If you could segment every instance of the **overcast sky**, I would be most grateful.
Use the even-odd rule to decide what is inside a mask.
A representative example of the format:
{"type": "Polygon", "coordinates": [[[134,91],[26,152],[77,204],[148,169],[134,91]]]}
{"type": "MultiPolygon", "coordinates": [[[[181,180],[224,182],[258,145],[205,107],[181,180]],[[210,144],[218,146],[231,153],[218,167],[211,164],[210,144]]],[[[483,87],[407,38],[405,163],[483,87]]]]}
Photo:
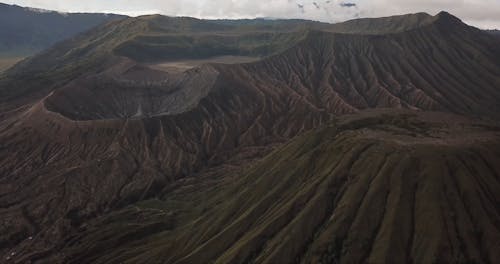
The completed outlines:
{"type": "Polygon", "coordinates": [[[134,16],[153,13],[174,16],[190,16],[202,18],[248,18],[261,17],[284,18],[300,18],[331,22],[337,22],[359,17],[373,17],[420,12],[426,12],[433,15],[442,10],[447,11],[457,16],[467,23],[482,28],[500,28],[500,0],[353,0],[222,0],[78,0],[8,0],[4,3],[68,12],[108,12],[125,14],[134,16]]]}

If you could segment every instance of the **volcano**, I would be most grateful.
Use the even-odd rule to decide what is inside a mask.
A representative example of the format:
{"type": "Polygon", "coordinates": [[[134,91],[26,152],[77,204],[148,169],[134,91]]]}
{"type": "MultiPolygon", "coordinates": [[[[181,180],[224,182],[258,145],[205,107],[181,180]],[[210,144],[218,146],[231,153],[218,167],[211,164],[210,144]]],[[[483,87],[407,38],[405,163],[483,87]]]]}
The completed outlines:
{"type": "Polygon", "coordinates": [[[365,263],[456,263],[495,263],[500,257],[500,38],[467,25],[446,11],[433,16],[423,13],[383,18],[363,19],[334,24],[297,20],[202,20],[184,17],[145,16],[110,22],[61,43],[4,71],[0,78],[0,218],[0,254],[10,261],[50,263],[365,263]]]}

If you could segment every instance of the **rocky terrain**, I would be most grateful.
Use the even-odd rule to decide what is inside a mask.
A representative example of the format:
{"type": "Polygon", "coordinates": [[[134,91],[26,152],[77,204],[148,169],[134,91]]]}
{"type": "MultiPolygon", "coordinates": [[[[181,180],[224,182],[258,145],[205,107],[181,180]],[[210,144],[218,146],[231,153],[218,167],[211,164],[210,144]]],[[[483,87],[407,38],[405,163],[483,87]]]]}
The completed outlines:
{"type": "Polygon", "coordinates": [[[434,16],[419,14],[378,19],[358,20],[333,25],[303,21],[214,21],[156,16],[147,16],[112,22],[65,41],[13,67],[0,76],[0,253],[5,261],[55,263],[146,263],[161,260],[167,263],[196,263],[210,261],[222,263],[262,262],[270,263],[455,262],[493,263],[500,258],[499,158],[500,130],[500,39],[465,24],[445,11],[434,16]],[[187,60],[207,60],[219,56],[255,56],[261,60],[235,64],[209,63],[187,69],[158,69],[151,64],[187,60]]]}

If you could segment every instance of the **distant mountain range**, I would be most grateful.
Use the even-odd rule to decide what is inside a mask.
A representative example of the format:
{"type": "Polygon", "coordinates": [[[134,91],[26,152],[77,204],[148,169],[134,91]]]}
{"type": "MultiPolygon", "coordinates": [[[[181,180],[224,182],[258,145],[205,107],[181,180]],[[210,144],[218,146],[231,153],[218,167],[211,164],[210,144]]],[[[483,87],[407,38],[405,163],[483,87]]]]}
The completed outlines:
{"type": "Polygon", "coordinates": [[[494,29],[492,30],[485,30],[486,32],[497,36],[500,36],[500,30],[494,29]]]}
{"type": "Polygon", "coordinates": [[[49,47],[59,41],[66,39],[100,24],[113,20],[125,18],[125,16],[112,14],[92,13],[63,13],[54,11],[10,5],[0,3],[0,58],[11,57],[23,57],[28,56],[49,47]]]}

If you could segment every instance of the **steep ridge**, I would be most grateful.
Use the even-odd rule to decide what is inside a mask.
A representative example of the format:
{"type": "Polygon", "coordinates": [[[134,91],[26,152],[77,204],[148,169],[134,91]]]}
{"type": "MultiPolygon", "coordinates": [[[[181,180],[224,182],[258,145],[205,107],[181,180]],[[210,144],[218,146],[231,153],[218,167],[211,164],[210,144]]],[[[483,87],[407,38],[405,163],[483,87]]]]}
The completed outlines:
{"type": "Polygon", "coordinates": [[[23,105],[35,103],[54,90],[61,87],[79,77],[101,73],[111,67],[132,61],[147,62],[157,60],[161,61],[176,59],[201,58],[223,55],[241,55],[266,56],[283,50],[295,44],[302,37],[304,29],[294,22],[292,27],[280,27],[276,32],[270,32],[270,28],[259,26],[251,27],[239,25],[230,26],[209,21],[190,18],[172,18],[155,15],[127,19],[120,21],[115,21],[89,31],[67,41],[60,43],[36,56],[22,62],[5,72],[0,74],[0,87],[2,87],[2,96],[0,100],[0,107],[4,112],[15,109],[23,105]]]}
{"type": "MultiPolygon", "coordinates": [[[[500,187],[500,127],[449,114],[392,110],[368,111],[346,116],[316,130],[301,135],[250,166],[231,171],[217,169],[202,180],[192,180],[181,183],[172,191],[109,213],[80,226],[77,232],[60,241],[58,252],[45,260],[68,262],[119,263],[153,262],[161,259],[168,263],[196,263],[210,261],[221,263],[320,263],[399,262],[430,263],[493,263],[499,256],[499,196],[497,191],[500,187]]],[[[39,258],[33,250],[32,241],[24,241],[19,252],[34,259],[39,258]]]]}
{"type": "Polygon", "coordinates": [[[411,14],[378,18],[367,18],[357,19],[335,24],[325,27],[328,31],[340,33],[355,34],[370,34],[374,35],[379,34],[387,34],[408,31],[426,26],[434,22],[440,15],[432,16],[426,13],[418,13],[414,14],[411,14]]]}
{"type": "Polygon", "coordinates": [[[201,99],[205,97],[213,86],[219,73],[211,67],[205,66],[184,72],[176,72],[170,73],[155,70],[129,62],[120,64],[94,76],[86,76],[70,83],[50,96],[45,102],[45,106],[52,111],[58,112],[74,119],[80,119],[84,118],[93,119],[142,118],[150,116],[171,115],[185,112],[195,107],[201,99]]]}
{"type": "Polygon", "coordinates": [[[284,53],[256,63],[241,65],[241,68],[227,67],[220,71],[221,75],[242,80],[236,86],[241,87],[248,86],[244,76],[266,86],[270,89],[278,88],[297,94],[313,105],[328,112],[341,113],[350,112],[360,109],[379,107],[414,108],[425,110],[440,110],[498,118],[500,93],[500,50],[496,41],[475,29],[467,27],[454,18],[446,14],[440,14],[434,23],[422,28],[403,33],[379,36],[348,34],[333,34],[322,32],[311,32],[307,38],[297,46],[288,50],[284,53]]]}
{"type": "MultiPolygon", "coordinates": [[[[5,143],[0,150],[0,216],[4,220],[0,230],[0,253],[22,252],[16,257],[23,260],[72,258],[90,260],[105,255],[100,248],[89,250],[87,255],[78,251],[78,246],[63,254],[58,252],[73,234],[98,217],[121,209],[131,204],[153,197],[171,199],[177,191],[211,188],[240,167],[268,154],[273,148],[306,131],[328,123],[340,114],[351,113],[367,108],[385,107],[448,111],[494,118],[498,118],[499,51],[498,40],[465,25],[446,14],[439,14],[433,23],[412,30],[387,34],[344,34],[311,30],[286,50],[257,62],[238,65],[210,64],[174,76],[168,72],[160,72],[134,60],[113,55],[114,48],[136,37],[150,27],[149,19],[135,19],[112,23],[54,48],[13,69],[2,77],[2,109],[9,109],[0,116],[0,141],[5,143]],[[44,71],[43,60],[48,59],[53,68],[44,71]],[[26,74],[36,72],[30,80],[21,80],[26,74]],[[148,76],[143,85],[140,76],[148,76]],[[22,86],[31,82],[37,86],[22,86]],[[90,59],[82,62],[82,56],[90,59]]],[[[137,225],[136,233],[114,242],[117,248],[131,237],[148,235],[172,228],[171,220],[175,222],[191,221],[196,212],[177,218],[165,217],[153,210],[146,215],[125,213],[124,218],[150,220],[151,226],[137,225]],[[156,222],[156,216],[167,222],[156,222]]],[[[189,256],[179,249],[167,257],[173,261],[202,259],[205,252],[213,252],[209,258],[222,257],[221,244],[216,243],[214,251],[205,250],[199,241],[208,241],[204,238],[190,243],[194,255],[189,256]]],[[[229,250],[223,260],[251,257],[235,249],[236,257],[229,250]]],[[[124,251],[117,250],[113,256],[127,257],[124,251]]],[[[484,259],[493,259],[489,251],[480,255],[484,259]]],[[[271,254],[285,254],[279,250],[270,250],[271,254]]],[[[419,248],[414,255],[425,255],[419,248]]],[[[162,252],[171,252],[165,248],[157,249],[162,252]]],[[[497,154],[483,154],[495,158],[497,154]]]]}
{"type": "MultiPolygon", "coordinates": [[[[89,84],[86,78],[84,84],[72,83],[60,89],[46,101],[49,108],[73,119],[86,120],[104,118],[110,119],[133,116],[145,101],[158,107],[149,110],[149,116],[164,113],[173,100],[177,100],[176,104],[186,104],[181,100],[170,96],[162,102],[156,94],[171,90],[180,90],[189,97],[200,98],[200,93],[208,95],[207,90],[218,95],[220,89],[229,94],[250,93],[274,102],[286,102],[310,105],[320,111],[337,114],[352,112],[362,109],[380,107],[412,108],[416,109],[449,111],[457,113],[498,118],[500,94],[500,50],[497,45],[498,41],[476,29],[470,28],[448,14],[442,13],[432,19],[433,23],[417,29],[397,34],[379,35],[342,34],[311,30],[298,44],[279,54],[266,58],[259,62],[236,65],[215,65],[201,68],[188,72],[187,76],[214,76],[217,71],[217,80],[210,86],[190,88],[190,83],[182,84],[175,82],[160,84],[156,89],[154,84],[136,85],[141,96],[116,82],[110,84],[102,74],[94,78],[96,85],[89,84]],[[95,105],[105,105],[119,99],[113,89],[117,90],[126,101],[118,101],[108,109],[99,109],[95,105]],[[74,91],[83,87],[88,95],[74,91]],[[90,110],[83,112],[74,108],[90,110]],[[99,86],[113,87],[104,89],[99,86]]],[[[164,80],[173,78],[165,74],[164,80]]],[[[236,106],[246,110],[249,106],[236,106]]],[[[295,107],[278,105],[273,107],[295,107]]],[[[237,113],[241,110],[231,109],[237,113]]],[[[129,71],[134,68],[125,68],[129,71]]]]}
{"type": "MultiPolygon", "coordinates": [[[[158,16],[146,16],[109,23],[58,45],[22,63],[0,77],[0,84],[3,94],[0,103],[1,109],[8,110],[38,100],[62,85],[82,75],[100,72],[122,61],[117,55],[124,55],[130,58],[144,62],[151,60],[167,60],[197,57],[199,58],[222,55],[244,55],[269,56],[292,47],[303,39],[307,30],[335,32],[375,35],[400,33],[417,29],[433,24],[440,18],[456,21],[455,26],[464,31],[467,26],[448,14],[443,13],[433,17],[418,14],[376,19],[355,20],[339,24],[332,25],[307,21],[261,21],[257,20],[246,23],[235,21],[231,23],[224,21],[197,20],[192,18],[173,18],[158,16]],[[18,105],[13,103],[19,99],[18,105]]],[[[489,50],[497,44],[498,40],[484,40],[485,36],[477,34],[483,45],[489,42],[489,50]]],[[[443,27],[443,31],[449,30],[443,27]]]]}

